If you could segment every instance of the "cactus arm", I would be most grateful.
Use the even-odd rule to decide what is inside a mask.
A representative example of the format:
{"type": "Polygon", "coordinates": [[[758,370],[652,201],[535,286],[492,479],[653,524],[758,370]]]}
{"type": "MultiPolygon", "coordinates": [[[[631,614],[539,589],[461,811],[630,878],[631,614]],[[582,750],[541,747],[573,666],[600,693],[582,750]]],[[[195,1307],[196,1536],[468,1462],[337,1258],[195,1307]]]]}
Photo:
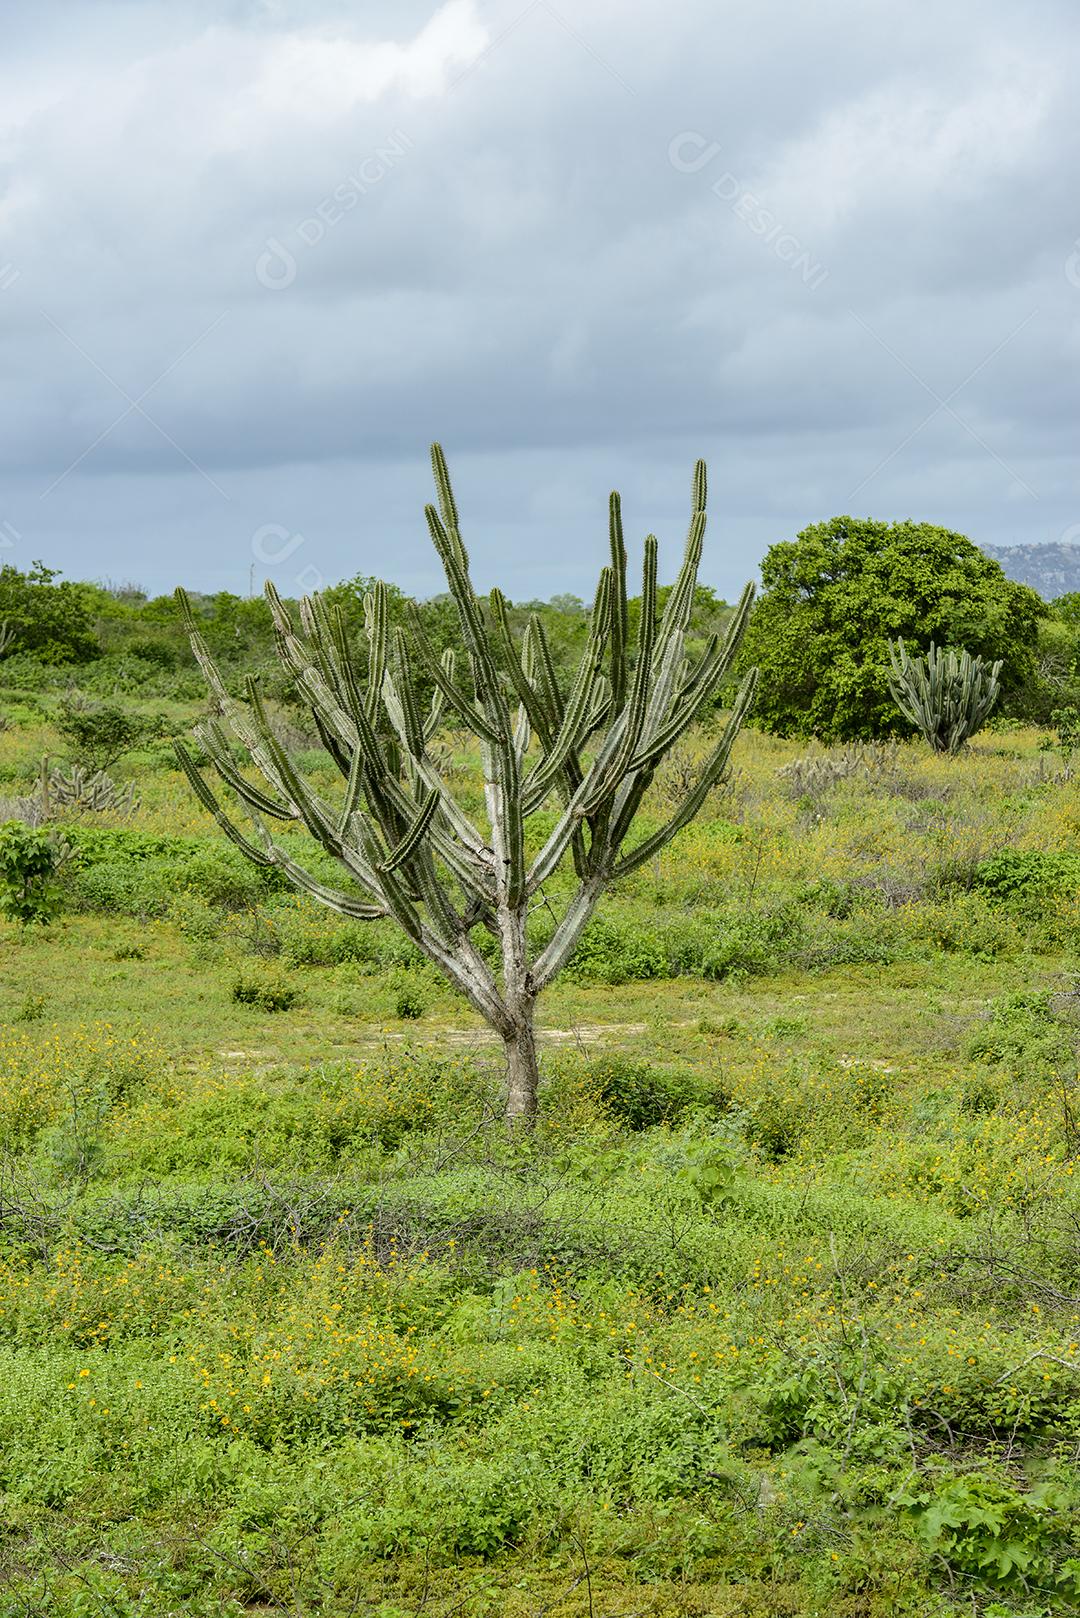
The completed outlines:
{"type": "Polygon", "coordinates": [[[541,804],[557,780],[567,758],[582,742],[595,690],[601,675],[601,662],[609,630],[611,579],[610,569],[606,568],[602,570],[591,622],[588,642],[580,662],[572,689],[566,703],[560,728],[550,747],[524,784],[525,813],[530,813],[541,804]]]}
{"type": "Polygon", "coordinates": [[[441,519],[455,546],[463,568],[468,569],[468,558],[460,534],[460,519],[444,452],[440,443],[434,443],[431,447],[431,465],[440,507],[441,519]]]}
{"type": "Polygon", "coordinates": [[[754,586],[748,585],[744,591],[723,642],[713,645],[713,637],[694,670],[682,681],[675,695],[670,715],[663,724],[659,725],[631,762],[632,769],[654,766],[699,716],[701,712],[714,698],[729,669],[745,628],[754,594],[754,586]]]}
{"type": "Polygon", "coordinates": [[[195,734],[207,753],[215,770],[227,786],[251,808],[259,814],[283,821],[292,821],[298,818],[291,807],[279,802],[245,780],[233,765],[228,753],[225,739],[219,728],[204,720],[194,727],[195,734]]]}
{"type": "Polygon", "coordinates": [[[478,697],[498,741],[505,742],[509,735],[510,720],[477,601],[463,560],[464,550],[456,533],[451,537],[433,506],[428,505],[425,512],[431,536],[442,563],[451,595],[456,605],[463,637],[469,655],[478,697]]]}
{"type": "MultiPolygon", "coordinates": [[[[490,872],[493,858],[491,849],[453,797],[426,753],[417,756],[408,750],[403,710],[392,678],[386,672],[383,682],[383,704],[391,725],[406,747],[405,766],[409,774],[440,794],[440,821],[433,824],[433,835],[437,835],[437,828],[440,822],[448,833],[458,839],[471,869],[483,873],[490,872]]],[[[397,783],[385,771],[380,778],[381,791],[398,805],[405,801],[397,783]]]]}
{"type": "Polygon", "coordinates": [[[457,684],[453,676],[452,658],[449,666],[438,658],[431,646],[418,611],[414,606],[410,613],[414,647],[429,676],[448,704],[467,728],[491,743],[498,742],[497,733],[457,684]]]}
{"type": "Polygon", "coordinates": [[[565,706],[548,640],[541,620],[533,613],[527,627],[527,635],[531,638],[536,666],[537,686],[549,713],[551,730],[557,729],[562,723],[565,706]]]}
{"type": "Polygon", "coordinates": [[[627,685],[628,610],[626,577],[627,569],[627,555],[624,538],[621,508],[621,497],[617,491],[612,491],[609,497],[609,547],[612,578],[612,601],[610,647],[610,673],[612,697],[612,712],[618,715],[624,705],[627,685]]]}
{"type": "MultiPolygon", "coordinates": [[[[425,743],[431,740],[441,727],[447,706],[445,694],[440,686],[436,685],[432,693],[428,714],[424,722],[424,737],[425,743]]],[[[452,683],[455,664],[454,652],[452,648],[446,648],[440,660],[440,666],[447,679],[452,683]]]]}
{"type": "MultiPolygon", "coordinates": [[[[575,832],[579,832],[585,819],[584,804],[610,762],[621,739],[627,716],[626,709],[613,723],[581,783],[567,803],[546,842],[536,856],[528,874],[528,892],[535,893],[551,875],[569,846],[575,832]]],[[[603,838],[601,827],[598,834],[594,832],[595,849],[590,851],[590,871],[597,861],[603,838]]]]}
{"type": "Polygon", "coordinates": [[[586,813],[596,813],[605,798],[610,797],[627,770],[645,725],[653,665],[653,653],[656,630],[657,563],[658,546],[654,534],[645,539],[641,606],[636,663],[631,690],[626,707],[626,719],[619,745],[608,768],[597,782],[592,793],[586,798],[584,806],[586,813]]]}
{"type": "Polygon", "coordinates": [[[702,553],[706,522],[707,481],[705,463],[699,459],[695,465],[692,481],[692,511],[682,567],[666,603],[663,619],[657,634],[656,657],[662,654],[669,639],[674,635],[684,634],[689,625],[693,609],[698,570],[702,553]]]}
{"type": "Polygon", "coordinates": [[[318,880],[278,845],[273,844],[271,862],[282,871],[294,885],[328,908],[354,919],[371,921],[385,918],[390,913],[385,905],[366,903],[327,885],[318,880]]]}
{"type": "Polygon", "coordinates": [[[496,588],[490,592],[490,599],[495,642],[520,704],[532,729],[545,750],[550,748],[552,741],[550,713],[534,683],[527,675],[524,660],[515,649],[510,628],[506,601],[501,591],[496,588]]]}
{"type": "Polygon", "coordinates": [[[416,817],[401,840],[380,865],[380,870],[395,870],[414,855],[428,829],[439,804],[439,793],[433,789],[425,799],[416,817]]]}
{"type": "Polygon", "coordinates": [[[580,884],[551,939],[538,958],[533,969],[533,978],[538,990],[542,990],[560,971],[572,952],[582,932],[593,914],[606,886],[606,881],[599,872],[580,884]]]}
{"type": "Polygon", "coordinates": [[[248,840],[231,821],[202,777],[189,753],[180,741],[175,741],[173,745],[177,758],[197,797],[204,807],[213,817],[223,832],[253,864],[266,867],[274,863],[273,857],[259,849],[248,840]]]}
{"type": "Polygon", "coordinates": [[[401,721],[401,733],[403,742],[410,755],[419,760],[425,756],[425,736],[423,720],[419,707],[407,642],[403,631],[396,629],[392,639],[393,677],[388,672],[384,677],[384,685],[389,680],[401,721]]]}
{"type": "Polygon", "coordinates": [[[613,875],[616,880],[628,875],[665,847],[698,813],[710,791],[718,784],[726,769],[734,741],[752,706],[757,686],[757,670],[751,670],[743,681],[722,736],[697,781],[675,813],[663,827],[627,853],[614,867],[613,875]]]}

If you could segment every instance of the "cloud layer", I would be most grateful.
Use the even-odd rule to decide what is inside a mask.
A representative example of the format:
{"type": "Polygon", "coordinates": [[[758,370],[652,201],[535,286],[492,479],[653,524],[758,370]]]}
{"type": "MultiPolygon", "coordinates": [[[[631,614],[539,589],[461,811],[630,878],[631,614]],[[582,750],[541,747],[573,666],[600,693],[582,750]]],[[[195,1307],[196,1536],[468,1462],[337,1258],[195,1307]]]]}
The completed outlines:
{"type": "Polygon", "coordinates": [[[691,459],[710,458],[714,519],[705,575],[730,595],[772,541],[840,510],[941,521],[991,543],[1054,540],[1080,520],[1073,465],[1079,406],[1074,358],[1080,312],[1080,211],[1072,182],[1080,24],[1069,5],[1039,0],[1022,15],[1004,4],[765,0],[756,7],[499,0],[357,6],[322,1],[171,6],[155,0],[69,5],[42,0],[16,17],[0,83],[0,561],[42,558],[74,575],[241,590],[271,573],[285,590],[358,572],[387,574],[416,591],[440,587],[422,525],[428,440],[442,437],[456,469],[479,583],[499,579],[515,597],[588,590],[603,549],[607,489],[620,486],[632,528],[657,530],[669,564],[679,543],[691,459]]]}

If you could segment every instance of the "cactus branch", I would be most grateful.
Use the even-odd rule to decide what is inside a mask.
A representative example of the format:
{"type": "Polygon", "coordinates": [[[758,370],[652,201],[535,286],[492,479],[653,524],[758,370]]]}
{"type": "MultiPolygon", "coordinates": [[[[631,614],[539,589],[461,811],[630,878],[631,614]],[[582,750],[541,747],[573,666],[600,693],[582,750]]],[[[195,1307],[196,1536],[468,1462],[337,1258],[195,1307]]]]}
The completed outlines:
{"type": "MultiPolygon", "coordinates": [[[[608,499],[609,561],[601,570],[584,648],[572,675],[561,677],[539,616],[516,629],[510,604],[497,588],[483,604],[473,590],[456,499],[442,449],[431,448],[436,501],[425,508],[428,529],[445,573],[465,649],[463,666],[433,648],[420,611],[410,604],[407,631],[391,622],[388,591],[378,583],[364,599],[365,668],[361,668],[339,609],[317,593],[291,609],[268,583],[277,654],[342,774],[340,789],[327,797],[313,789],[284,745],[257,680],[248,679],[242,702],[230,692],[210,653],[189,598],[177,591],[193,651],[210,691],[213,714],[195,729],[210,766],[254,828],[254,841],[240,830],[204,779],[189,751],[178,744],[177,759],[199,800],[245,857],[280,871],[295,887],[345,916],[393,920],[502,1037],[508,1063],[508,1120],[532,1120],[539,1078],[533,1017],[537,996],[566,963],[608,886],[662,851],[699,810],[727,770],[731,749],[753,701],[756,675],[743,680],[721,737],[695,784],[665,824],[624,849],[660,760],[717,697],[742,638],[754,591],[747,586],[721,639],[713,635],[692,664],[686,650],[706,525],[706,473],[700,461],[693,471],[690,521],[683,562],[661,613],[658,609],[657,540],[645,539],[637,641],[631,646],[623,518],[618,493],[608,499]],[[430,748],[445,714],[467,729],[481,747],[485,814],[474,824],[441,775],[430,748]],[[569,852],[578,883],[546,945],[534,955],[526,925],[530,902],[569,852]],[[351,887],[330,888],[270,836],[266,820],[298,822],[347,874],[351,887]],[[530,863],[526,859],[526,822],[553,801],[558,808],[553,828],[530,863]],[[480,925],[498,940],[502,971],[495,975],[471,936],[480,925]],[[229,746],[227,727],[263,780],[257,785],[229,746]]],[[[908,679],[901,648],[895,677],[908,679]]]]}

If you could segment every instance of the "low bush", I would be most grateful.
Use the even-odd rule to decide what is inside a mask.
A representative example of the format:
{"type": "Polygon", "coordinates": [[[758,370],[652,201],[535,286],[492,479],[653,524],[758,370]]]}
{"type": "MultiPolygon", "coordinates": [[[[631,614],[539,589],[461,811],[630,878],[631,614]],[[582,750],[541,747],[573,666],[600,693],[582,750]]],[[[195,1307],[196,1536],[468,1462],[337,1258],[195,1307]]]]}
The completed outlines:
{"type": "Polygon", "coordinates": [[[299,1002],[299,990],[279,974],[257,973],[246,971],[237,976],[232,985],[231,998],[235,1003],[244,1005],[269,1013],[289,1010],[299,1002]]]}
{"type": "Polygon", "coordinates": [[[1080,895],[1080,853],[1065,849],[1053,851],[1031,850],[1005,850],[979,863],[973,872],[973,886],[997,902],[1036,901],[1051,897],[1075,897],[1080,895]]]}
{"type": "Polygon", "coordinates": [[[1042,1077],[1054,1072],[1074,1072],[1077,1050],[1080,1046],[1080,1027],[1075,993],[1056,994],[1049,990],[1008,995],[992,1002],[986,1019],[970,1037],[967,1054],[976,1059],[989,1063],[1006,1065],[1018,1076],[1032,1075],[1042,1077]]]}
{"type": "Polygon", "coordinates": [[[594,920],[585,931],[569,963],[566,974],[579,981],[612,984],[696,975],[710,981],[735,980],[775,971],[794,958],[806,934],[806,922],[793,904],[732,915],[726,912],[687,914],[647,921],[626,916],[611,916],[594,920]]]}
{"type": "Polygon", "coordinates": [[[719,1086],[710,1084],[692,1069],[664,1067],[645,1061],[635,1061],[621,1055],[611,1055],[589,1063],[585,1067],[585,1083],[593,1089],[609,1114],[629,1131],[640,1131],[665,1123],[676,1123],[689,1109],[724,1106],[727,1099],[719,1086]]]}
{"type": "Polygon", "coordinates": [[[253,866],[223,841],[163,836],[122,828],[100,828],[75,825],[65,831],[77,855],[65,884],[65,897],[74,909],[144,917],[167,915],[185,890],[193,892],[207,906],[236,910],[251,907],[267,895],[282,891],[287,884],[277,871],[253,866]]]}
{"type": "Polygon", "coordinates": [[[43,828],[33,828],[18,820],[11,820],[0,826],[0,915],[23,926],[49,923],[58,905],[57,874],[68,848],[53,833],[43,828]]]}
{"type": "Polygon", "coordinates": [[[939,1556],[953,1573],[1030,1599],[1037,1591],[1068,1603],[1080,1596],[1080,1556],[1076,1555],[1075,1523],[1080,1501],[1074,1483],[1051,1478],[1027,1492],[1008,1476],[975,1470],[955,1477],[941,1470],[894,1497],[915,1525],[917,1535],[931,1555],[939,1556]]]}
{"type": "Polygon", "coordinates": [[[95,703],[68,696],[60,704],[54,722],[74,761],[91,773],[106,772],[125,754],[162,734],[165,722],[159,717],[149,718],[133,714],[128,707],[112,702],[95,703]]]}

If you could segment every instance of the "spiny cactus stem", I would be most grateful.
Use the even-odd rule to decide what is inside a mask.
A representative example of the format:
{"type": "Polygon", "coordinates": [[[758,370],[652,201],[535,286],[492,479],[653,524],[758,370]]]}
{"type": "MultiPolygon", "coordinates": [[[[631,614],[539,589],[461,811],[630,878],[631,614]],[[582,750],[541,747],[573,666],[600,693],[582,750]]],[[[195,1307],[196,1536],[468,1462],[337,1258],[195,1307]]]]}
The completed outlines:
{"type": "Polygon", "coordinates": [[[697,781],[664,824],[627,851],[624,847],[659,762],[718,691],[739,645],[753,592],[746,588],[722,644],[714,636],[695,661],[685,652],[705,528],[706,468],[694,466],[690,524],[683,562],[662,614],[657,611],[657,539],[645,540],[641,610],[636,647],[628,646],[625,548],[620,497],[609,499],[609,560],[600,573],[584,650],[571,677],[560,680],[540,618],[532,616],[518,645],[508,603],[497,589],[483,606],[473,590],[456,502],[442,449],[431,454],[438,503],[424,511],[456,611],[466,655],[463,669],[431,646],[419,608],[410,612],[410,635],[390,623],[388,590],[379,583],[364,600],[365,670],[350,643],[341,614],[317,594],[300,603],[299,626],[272,585],[267,586],[279,659],[313,714],[317,730],[342,775],[342,800],[325,798],[308,784],[283,744],[257,681],[248,681],[246,705],[231,698],[199,629],[191,602],[177,591],[194,651],[216,707],[258,769],[268,789],[253,786],[236,764],[215,719],[197,728],[211,764],[256,828],[256,843],[235,826],[181,746],[177,756],[200,800],[246,857],[279,868],[296,887],[347,916],[392,918],[503,1039],[508,1071],[507,1119],[532,1121],[539,1077],[533,1015],[538,995],[566,963],[608,885],[663,849],[698,810],[725,772],[732,745],[754,697],[755,676],[743,680],[723,735],[697,781]],[[482,759],[486,824],[473,824],[428,752],[445,706],[476,740],[482,759]],[[300,820],[314,840],[344,868],[358,893],[329,888],[272,839],[264,819],[300,820]],[[569,851],[579,884],[544,948],[534,955],[525,925],[531,902],[569,851]],[[526,863],[526,821],[555,799],[556,823],[530,868],[526,863]],[[497,977],[470,934],[481,924],[499,941],[501,970],[497,977]],[[426,710],[425,682],[435,693],[426,710]]]}

